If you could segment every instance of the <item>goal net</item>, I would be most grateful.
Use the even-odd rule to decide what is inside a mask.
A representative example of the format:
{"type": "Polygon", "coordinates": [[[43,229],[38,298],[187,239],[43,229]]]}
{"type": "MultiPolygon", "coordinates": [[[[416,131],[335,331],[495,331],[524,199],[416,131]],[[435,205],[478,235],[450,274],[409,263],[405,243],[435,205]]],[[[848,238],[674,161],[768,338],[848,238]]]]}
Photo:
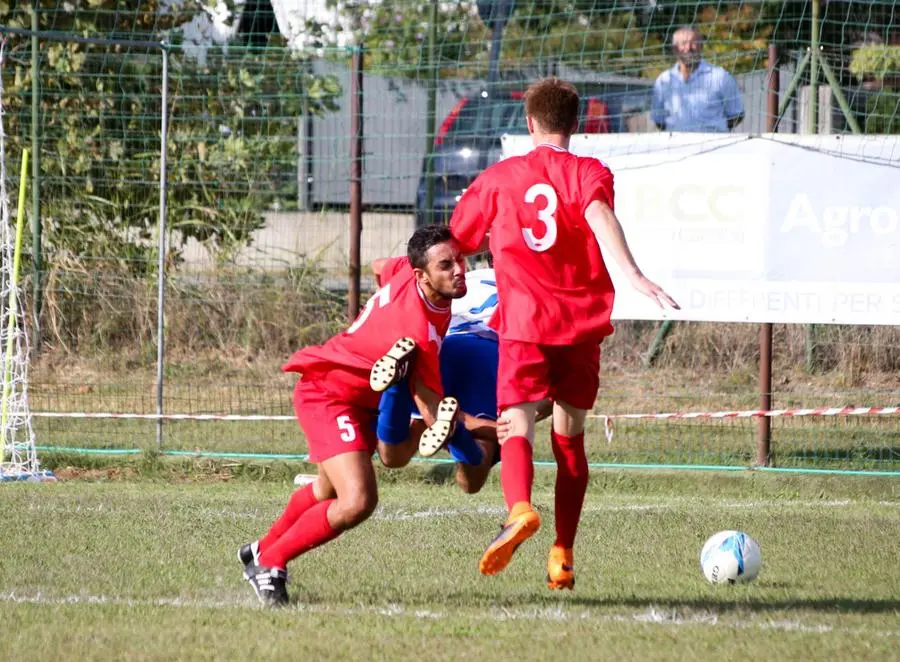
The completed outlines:
{"type": "MultiPolygon", "coordinates": [[[[29,350],[25,314],[19,283],[22,214],[18,215],[18,223],[14,223],[10,213],[10,201],[7,187],[6,146],[3,117],[4,112],[2,79],[0,79],[0,248],[2,255],[0,262],[0,353],[0,368],[2,372],[2,400],[0,404],[0,481],[50,478],[52,474],[41,470],[35,447],[35,440],[28,402],[28,368],[29,350]]],[[[0,45],[0,70],[3,69],[5,50],[4,45],[0,45]]],[[[20,199],[19,209],[24,209],[20,199]]]]}

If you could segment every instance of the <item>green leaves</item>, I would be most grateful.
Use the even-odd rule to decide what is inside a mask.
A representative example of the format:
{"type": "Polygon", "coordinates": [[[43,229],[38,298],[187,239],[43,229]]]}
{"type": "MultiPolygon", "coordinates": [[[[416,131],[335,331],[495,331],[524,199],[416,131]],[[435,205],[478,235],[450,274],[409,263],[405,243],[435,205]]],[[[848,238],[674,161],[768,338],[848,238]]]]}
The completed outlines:
{"type": "MultiPolygon", "coordinates": [[[[58,255],[92,257],[138,272],[154,269],[156,244],[148,240],[158,216],[161,123],[162,55],[157,49],[41,41],[41,213],[45,220],[44,245],[48,262],[58,255]]],[[[172,252],[176,261],[183,244],[193,237],[225,255],[246,244],[263,222],[262,212],[275,202],[296,199],[296,120],[304,111],[319,114],[335,109],[340,88],[335,78],[313,75],[306,62],[283,45],[262,49],[231,43],[227,47],[210,45],[203,68],[176,46],[170,51],[168,122],[168,222],[181,230],[173,239],[172,252]]],[[[178,37],[164,29],[192,20],[200,10],[195,3],[164,11],[158,0],[139,3],[141,8],[126,9],[111,0],[70,0],[74,11],[53,11],[52,28],[78,35],[126,35],[149,40],[178,37]]],[[[14,68],[4,68],[4,102],[9,154],[18,154],[31,138],[31,90],[30,39],[15,43],[14,68]]],[[[9,24],[29,18],[23,9],[0,3],[0,19],[9,24]]],[[[49,27],[49,6],[42,9],[42,27],[49,27]]]]}
{"type": "Polygon", "coordinates": [[[866,45],[854,51],[848,68],[859,80],[871,79],[882,80],[887,76],[892,76],[900,79],[900,46],[882,45],[866,45]]]}

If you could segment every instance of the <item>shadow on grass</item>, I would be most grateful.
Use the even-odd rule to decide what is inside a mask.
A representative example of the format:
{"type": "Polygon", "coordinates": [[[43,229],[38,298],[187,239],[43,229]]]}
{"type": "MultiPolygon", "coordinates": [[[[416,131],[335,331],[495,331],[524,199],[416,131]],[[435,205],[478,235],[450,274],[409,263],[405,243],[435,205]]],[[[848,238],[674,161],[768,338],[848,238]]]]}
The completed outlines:
{"type": "MultiPolygon", "coordinates": [[[[498,594],[492,591],[469,591],[464,592],[420,593],[393,597],[374,593],[356,595],[351,604],[357,608],[367,604],[374,608],[415,610],[420,608],[428,610],[445,611],[496,610],[500,612],[510,612],[512,616],[534,612],[538,616],[543,612],[555,612],[560,609],[578,614],[580,609],[615,610],[632,609],[636,612],[656,611],[672,613],[673,617],[686,617],[706,614],[725,615],[730,613],[804,611],[840,614],[895,614],[900,612],[900,599],[865,599],[846,597],[816,598],[789,600],[760,597],[730,596],[682,599],[664,598],[640,598],[586,597],[548,592],[539,596],[532,592],[498,594]]],[[[301,604],[334,606],[334,599],[314,594],[301,593],[295,595],[292,601],[301,604]]]]}
{"type": "Polygon", "coordinates": [[[762,597],[730,596],[723,596],[719,598],[678,599],[666,598],[659,599],[643,598],[631,598],[627,599],[576,597],[566,601],[570,604],[588,607],[627,607],[639,609],[653,608],[678,612],[712,612],[719,613],[753,611],[758,612],[795,610],[810,610],[840,614],[854,613],[861,614],[894,613],[900,612],[900,599],[863,599],[846,597],[816,598],[789,600],[773,600],[762,597]]]}
{"type": "Polygon", "coordinates": [[[426,471],[423,480],[426,484],[443,485],[455,484],[456,480],[456,464],[438,464],[431,467],[426,471]]]}
{"type": "MultiPolygon", "coordinates": [[[[442,593],[438,595],[405,595],[399,599],[393,600],[383,595],[359,595],[353,605],[357,607],[368,602],[373,607],[389,607],[393,605],[408,609],[424,608],[440,611],[481,609],[507,611],[518,613],[559,609],[570,610],[582,608],[599,609],[632,609],[643,612],[651,609],[683,616],[698,614],[718,614],[754,612],[813,611],[837,614],[894,614],[900,612],[900,599],[864,599],[845,597],[800,599],[794,600],[772,600],[761,597],[737,597],[733,599],[697,598],[693,599],[653,598],[570,597],[548,592],[545,597],[518,594],[498,595],[492,592],[469,591],[464,593],[442,593]]],[[[293,599],[299,604],[318,605],[334,605],[333,598],[299,593],[293,599]]]]}

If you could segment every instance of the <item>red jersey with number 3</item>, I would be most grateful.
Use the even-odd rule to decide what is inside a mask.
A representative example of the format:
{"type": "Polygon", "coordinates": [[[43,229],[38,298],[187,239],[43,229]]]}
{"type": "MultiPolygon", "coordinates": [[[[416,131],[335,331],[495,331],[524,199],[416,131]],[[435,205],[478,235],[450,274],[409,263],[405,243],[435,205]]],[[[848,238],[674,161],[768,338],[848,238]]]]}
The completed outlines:
{"type": "Polygon", "coordinates": [[[404,257],[387,260],[380,277],[381,286],[368,301],[353,324],[345,331],[321,345],[307,347],[296,352],[281,369],[286,372],[301,372],[306,380],[314,380],[338,400],[371,409],[378,409],[380,395],[369,388],[369,374],[374,362],[386,353],[397,340],[403,337],[412,337],[418,347],[411,376],[439,394],[443,394],[439,363],[439,349],[450,322],[450,305],[439,307],[428,301],[417,285],[409,260],[404,257]]]}
{"type": "Polygon", "coordinates": [[[464,193],[453,214],[450,225],[463,253],[470,253],[480,246],[486,234],[490,233],[490,248],[494,261],[499,300],[498,311],[490,323],[501,338],[544,345],[565,345],[603,339],[613,331],[610,319],[614,297],[614,289],[597,241],[584,215],[589,204],[596,199],[614,208],[613,176],[609,169],[595,158],[580,157],[556,146],[543,144],[525,155],[510,158],[493,165],[479,175],[464,193]]]}

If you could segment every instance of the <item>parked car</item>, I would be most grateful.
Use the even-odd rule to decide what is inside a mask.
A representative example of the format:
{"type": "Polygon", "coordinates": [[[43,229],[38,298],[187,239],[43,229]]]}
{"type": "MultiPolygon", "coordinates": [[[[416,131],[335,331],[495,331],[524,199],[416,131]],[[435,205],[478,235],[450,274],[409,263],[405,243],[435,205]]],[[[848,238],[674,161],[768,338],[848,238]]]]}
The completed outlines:
{"type": "MultiPolygon", "coordinates": [[[[442,122],[434,140],[433,169],[434,189],[432,222],[447,222],[464,190],[482,170],[501,159],[501,137],[505,134],[527,134],[522,88],[507,87],[490,94],[485,90],[462,97],[442,122]]],[[[624,78],[611,79],[607,82],[577,84],[581,98],[579,133],[616,133],[639,129],[641,122],[632,122],[631,118],[649,113],[652,81],[624,78]]],[[[426,170],[424,161],[416,196],[416,221],[419,226],[429,221],[426,206],[426,170]]]]}

